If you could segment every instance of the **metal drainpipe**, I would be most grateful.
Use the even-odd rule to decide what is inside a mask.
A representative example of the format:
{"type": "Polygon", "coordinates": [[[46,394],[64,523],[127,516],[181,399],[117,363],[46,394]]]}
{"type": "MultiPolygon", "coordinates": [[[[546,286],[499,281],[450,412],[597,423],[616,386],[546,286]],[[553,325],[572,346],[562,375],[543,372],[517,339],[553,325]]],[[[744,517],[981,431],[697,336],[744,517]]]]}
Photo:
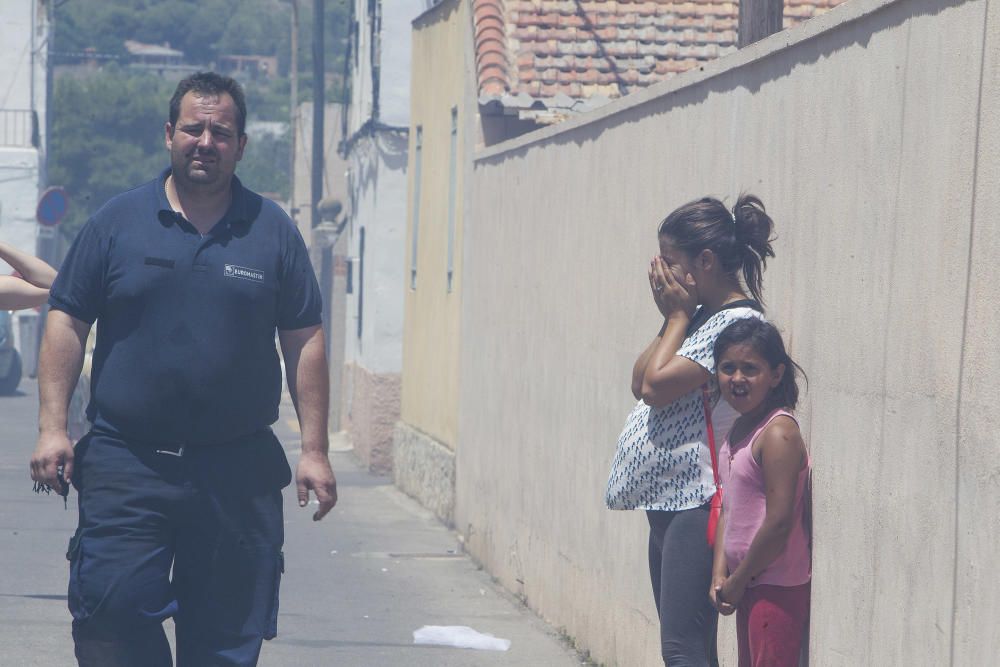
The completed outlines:
{"type": "Polygon", "coordinates": [[[313,115],[311,205],[311,224],[315,225],[321,222],[319,203],[323,197],[324,137],[325,87],[324,56],[324,47],[323,38],[325,25],[324,18],[324,0],[314,0],[313,71],[313,115]]]}

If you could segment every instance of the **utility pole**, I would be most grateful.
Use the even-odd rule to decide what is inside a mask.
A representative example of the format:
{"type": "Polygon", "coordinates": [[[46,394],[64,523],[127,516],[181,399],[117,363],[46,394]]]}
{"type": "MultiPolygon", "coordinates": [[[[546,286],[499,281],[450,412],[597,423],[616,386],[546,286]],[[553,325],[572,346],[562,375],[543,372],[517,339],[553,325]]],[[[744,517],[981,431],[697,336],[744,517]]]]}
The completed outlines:
{"type": "Polygon", "coordinates": [[[783,0],[739,0],[738,48],[742,48],[782,30],[783,10],[783,0]]]}
{"type": "Polygon", "coordinates": [[[299,27],[298,0],[290,0],[291,10],[291,28],[290,97],[290,153],[289,176],[292,181],[291,186],[292,200],[290,205],[293,219],[295,219],[296,197],[295,176],[297,141],[298,86],[298,33],[299,27]]]}
{"type": "Polygon", "coordinates": [[[313,108],[312,155],[311,222],[313,227],[322,222],[319,204],[323,197],[324,137],[325,87],[324,54],[324,0],[314,0],[313,63],[313,108]]]}
{"type": "MultiPolygon", "coordinates": [[[[49,164],[50,154],[54,83],[53,46],[55,34],[55,2],[45,2],[46,27],[45,52],[45,85],[44,118],[40,129],[43,135],[40,145],[36,147],[39,152],[39,190],[49,187],[49,164]]],[[[58,267],[61,261],[58,235],[54,227],[39,226],[36,241],[36,255],[54,267],[58,267]]],[[[32,98],[32,108],[35,109],[35,102],[32,98]]]]}
{"type": "Polygon", "coordinates": [[[47,25],[45,66],[46,70],[45,91],[45,108],[43,151],[43,176],[42,183],[46,188],[49,184],[48,179],[48,164],[50,153],[49,149],[52,123],[51,119],[52,113],[52,100],[54,89],[54,68],[52,59],[56,17],[54,2],[46,2],[47,25]]]}

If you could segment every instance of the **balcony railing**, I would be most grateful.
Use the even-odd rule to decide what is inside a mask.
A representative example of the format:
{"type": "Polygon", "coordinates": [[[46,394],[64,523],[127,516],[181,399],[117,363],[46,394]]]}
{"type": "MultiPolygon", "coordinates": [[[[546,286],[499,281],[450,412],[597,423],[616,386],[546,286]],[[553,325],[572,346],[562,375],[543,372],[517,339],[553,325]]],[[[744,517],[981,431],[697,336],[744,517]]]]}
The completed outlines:
{"type": "Polygon", "coordinates": [[[0,109],[0,147],[38,148],[40,143],[38,114],[32,110],[10,109],[0,109]]]}

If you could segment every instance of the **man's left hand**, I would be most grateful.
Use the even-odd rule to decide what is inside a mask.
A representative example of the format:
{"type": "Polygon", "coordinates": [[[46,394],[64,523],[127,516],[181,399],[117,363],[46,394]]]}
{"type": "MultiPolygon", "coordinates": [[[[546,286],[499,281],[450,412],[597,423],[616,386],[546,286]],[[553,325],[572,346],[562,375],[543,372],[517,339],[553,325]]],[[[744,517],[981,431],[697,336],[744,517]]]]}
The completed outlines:
{"type": "Polygon", "coordinates": [[[313,521],[319,521],[334,507],[338,500],[336,480],[327,456],[320,453],[309,453],[303,452],[297,466],[296,477],[297,491],[299,506],[304,507],[308,505],[310,491],[315,492],[320,507],[313,515],[313,521]]]}

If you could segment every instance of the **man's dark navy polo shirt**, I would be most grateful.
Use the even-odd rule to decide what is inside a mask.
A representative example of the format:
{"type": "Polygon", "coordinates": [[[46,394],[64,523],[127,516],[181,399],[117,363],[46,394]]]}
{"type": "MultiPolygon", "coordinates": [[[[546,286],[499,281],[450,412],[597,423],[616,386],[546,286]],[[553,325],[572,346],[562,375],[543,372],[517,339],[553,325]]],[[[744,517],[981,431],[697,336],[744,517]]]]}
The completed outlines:
{"type": "Polygon", "coordinates": [[[234,176],[232,203],[222,220],[204,237],[167,203],[164,186],[169,169],[152,181],[112,199],[89,220],[75,240],[50,291],[50,306],[87,323],[97,322],[97,340],[92,365],[90,417],[95,427],[130,440],[155,444],[211,445],[229,442],[262,429],[277,421],[282,382],[274,330],[293,330],[321,324],[321,297],[302,237],[278,205],[244,188],[234,176]]]}

